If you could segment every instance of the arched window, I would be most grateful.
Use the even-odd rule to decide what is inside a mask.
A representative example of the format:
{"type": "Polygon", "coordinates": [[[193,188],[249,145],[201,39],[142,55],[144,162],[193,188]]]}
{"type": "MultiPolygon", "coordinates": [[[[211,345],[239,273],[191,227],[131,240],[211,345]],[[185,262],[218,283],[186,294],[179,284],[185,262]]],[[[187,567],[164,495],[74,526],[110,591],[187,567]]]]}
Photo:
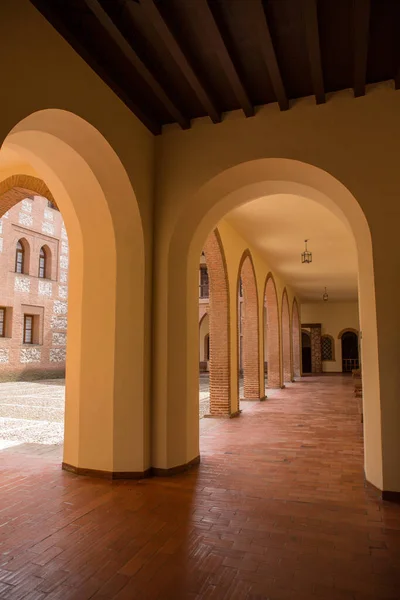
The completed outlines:
{"type": "Polygon", "coordinates": [[[46,276],[46,253],[43,246],[40,250],[39,261],[39,272],[38,274],[39,278],[45,278],[46,276]]]}
{"type": "Polygon", "coordinates": [[[323,335],[321,338],[321,357],[323,361],[331,361],[335,360],[334,355],[334,341],[331,335],[323,335]]]}
{"type": "Polygon", "coordinates": [[[24,261],[25,253],[24,248],[21,242],[22,241],[18,241],[16,247],[15,268],[15,272],[18,273],[22,274],[24,271],[24,261]]]}

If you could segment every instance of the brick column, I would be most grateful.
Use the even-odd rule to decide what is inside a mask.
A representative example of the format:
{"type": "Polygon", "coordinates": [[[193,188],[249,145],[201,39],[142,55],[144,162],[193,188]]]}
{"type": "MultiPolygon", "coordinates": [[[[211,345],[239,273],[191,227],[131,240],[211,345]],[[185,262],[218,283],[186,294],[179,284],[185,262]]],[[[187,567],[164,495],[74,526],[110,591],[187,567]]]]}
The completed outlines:
{"type": "Polygon", "coordinates": [[[208,237],[203,249],[205,254],[209,277],[209,319],[210,353],[209,371],[210,375],[210,414],[214,416],[221,416],[230,415],[231,411],[230,394],[230,344],[229,321],[229,293],[225,259],[223,249],[218,230],[214,230],[208,237]]]}
{"type": "Polygon", "coordinates": [[[292,354],[293,378],[300,377],[300,330],[299,315],[298,306],[295,298],[293,302],[292,315],[292,354]]]}
{"type": "Polygon", "coordinates": [[[261,388],[260,381],[260,372],[259,363],[260,359],[259,348],[259,326],[258,303],[258,295],[254,268],[250,254],[248,252],[242,260],[242,265],[239,271],[239,276],[242,280],[243,298],[243,355],[244,381],[244,398],[252,400],[257,399],[264,398],[265,394],[261,388]]]}
{"type": "Polygon", "coordinates": [[[272,275],[267,278],[265,295],[266,299],[267,315],[267,356],[268,388],[277,388],[281,387],[280,365],[280,342],[278,301],[275,284],[272,275]]]}
{"type": "Polygon", "coordinates": [[[282,300],[282,348],[283,370],[283,378],[284,382],[290,382],[292,378],[291,367],[291,346],[290,323],[289,305],[288,300],[286,288],[283,293],[282,300]]]}

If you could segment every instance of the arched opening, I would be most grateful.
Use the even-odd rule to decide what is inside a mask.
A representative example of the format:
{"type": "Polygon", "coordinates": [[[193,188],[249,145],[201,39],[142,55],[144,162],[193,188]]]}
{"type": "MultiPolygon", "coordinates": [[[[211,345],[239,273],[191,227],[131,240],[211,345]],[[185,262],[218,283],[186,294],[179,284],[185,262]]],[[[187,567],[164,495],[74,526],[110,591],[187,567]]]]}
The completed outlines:
{"type": "MultiPolygon", "coordinates": [[[[38,277],[41,279],[52,279],[52,256],[51,251],[48,245],[45,245],[40,248],[39,255],[38,277]]],[[[66,243],[64,239],[64,244],[66,243]]],[[[62,247],[62,241],[61,244],[62,247]]]]}
{"type": "MultiPolygon", "coordinates": [[[[165,373],[168,383],[159,381],[156,387],[161,390],[166,385],[175,392],[168,395],[169,411],[175,415],[180,414],[180,427],[189,433],[182,440],[181,452],[174,443],[174,456],[181,456],[180,465],[197,458],[199,449],[198,423],[193,410],[193,396],[197,395],[197,385],[192,385],[197,379],[196,359],[190,354],[185,352],[197,321],[195,304],[197,280],[198,259],[205,236],[228,212],[257,198],[268,200],[269,195],[288,194],[314,202],[329,210],[354,237],[357,249],[359,271],[358,276],[360,300],[360,318],[363,331],[363,350],[368,349],[363,358],[365,378],[364,408],[367,415],[364,420],[365,446],[365,466],[367,477],[378,485],[382,485],[382,457],[379,402],[379,378],[377,354],[376,316],[371,237],[366,219],[359,205],[348,189],[332,176],[318,168],[298,161],[285,159],[260,159],[237,165],[221,173],[197,189],[188,205],[188,210],[181,213],[167,246],[160,243],[157,256],[161,266],[167,248],[167,270],[173,274],[165,291],[169,309],[168,317],[172,322],[178,317],[183,320],[181,350],[178,361],[176,351],[179,340],[169,338],[171,345],[169,354],[174,357],[174,364],[169,360],[165,373]],[[173,288],[188,291],[179,299],[173,288]],[[181,269],[177,269],[177,264],[182,261],[182,256],[188,257],[181,269]],[[178,378],[178,363],[180,375],[184,371],[187,376],[178,378]],[[369,366],[367,371],[365,360],[369,366]]],[[[161,334],[157,343],[160,350],[167,342],[161,334]]],[[[159,427],[166,423],[159,411],[159,427]]],[[[159,460],[155,447],[155,461],[159,460]]],[[[164,432],[169,439],[168,428],[164,432]]],[[[268,347],[270,342],[268,330],[268,347]]]]}
{"type": "Polygon", "coordinates": [[[268,388],[281,388],[280,347],[279,313],[277,292],[275,282],[272,275],[267,276],[264,295],[266,308],[265,314],[266,316],[266,324],[265,328],[267,335],[264,344],[266,344],[267,368],[267,384],[268,388]]]}
{"type": "Polygon", "coordinates": [[[294,378],[300,377],[301,373],[300,343],[300,319],[297,301],[294,298],[292,309],[292,325],[291,329],[292,333],[292,352],[293,370],[293,374],[294,378]]]}
{"type": "Polygon", "coordinates": [[[243,397],[241,393],[240,396],[246,400],[258,400],[264,396],[264,391],[260,379],[260,371],[259,366],[260,362],[259,325],[258,295],[256,279],[252,258],[249,251],[245,251],[240,262],[237,282],[238,292],[237,296],[238,302],[239,362],[239,373],[241,367],[243,371],[243,397]]]}
{"type": "Polygon", "coordinates": [[[28,241],[22,238],[17,241],[15,252],[15,273],[20,274],[29,274],[30,258],[30,249],[28,241]]]}
{"type": "Polygon", "coordinates": [[[351,373],[355,369],[359,369],[359,356],[358,339],[358,335],[355,331],[351,330],[347,330],[340,334],[342,354],[342,371],[345,373],[351,373]]]}
{"type": "MultiPolygon", "coordinates": [[[[19,200],[39,193],[61,209],[70,241],[70,278],[69,287],[70,307],[68,327],[65,432],[63,462],[65,467],[76,472],[101,472],[111,477],[122,471],[128,476],[137,476],[149,467],[149,452],[145,433],[148,411],[144,403],[144,251],[141,221],[134,192],[122,163],[101,133],[84,120],[69,112],[49,109],[33,113],[16,125],[4,140],[0,155],[5,151],[16,159],[1,180],[1,212],[5,212],[19,200]]],[[[38,278],[40,250],[38,246],[31,272],[43,285],[49,284],[38,278]]],[[[63,317],[55,313],[54,318],[63,317]]]]}
{"type": "Polygon", "coordinates": [[[228,282],[224,252],[219,233],[217,228],[208,235],[203,248],[208,271],[209,287],[209,334],[210,338],[209,355],[209,388],[210,416],[222,416],[231,414],[231,401],[230,392],[231,388],[230,373],[230,340],[229,317],[229,295],[228,282]]]}
{"type": "Polygon", "coordinates": [[[282,351],[283,373],[283,382],[290,382],[292,379],[291,356],[291,343],[290,322],[289,305],[286,288],[283,293],[282,300],[282,314],[281,318],[282,326],[282,351]]]}
{"type": "Polygon", "coordinates": [[[334,339],[330,334],[325,334],[321,336],[321,353],[322,361],[335,361],[335,346],[334,339]]]}
{"type": "Polygon", "coordinates": [[[311,337],[310,332],[303,330],[301,332],[302,354],[302,374],[308,374],[312,372],[312,368],[311,345],[311,337]]]}

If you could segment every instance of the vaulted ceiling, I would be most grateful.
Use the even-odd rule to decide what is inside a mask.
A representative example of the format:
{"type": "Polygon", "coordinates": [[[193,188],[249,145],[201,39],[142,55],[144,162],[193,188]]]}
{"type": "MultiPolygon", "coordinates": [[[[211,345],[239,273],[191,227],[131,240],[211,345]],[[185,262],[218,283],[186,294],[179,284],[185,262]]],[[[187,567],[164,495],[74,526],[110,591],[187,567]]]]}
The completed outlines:
{"type": "Polygon", "coordinates": [[[217,124],[225,112],[241,109],[246,117],[251,118],[257,106],[277,102],[281,110],[287,110],[296,98],[314,95],[317,103],[325,103],[327,93],[353,87],[355,97],[364,95],[366,84],[394,79],[396,90],[400,85],[400,2],[396,0],[30,0],[48,20],[153,133],[159,134],[164,124],[177,123],[183,128],[189,128],[193,118],[208,116],[217,124]]]}

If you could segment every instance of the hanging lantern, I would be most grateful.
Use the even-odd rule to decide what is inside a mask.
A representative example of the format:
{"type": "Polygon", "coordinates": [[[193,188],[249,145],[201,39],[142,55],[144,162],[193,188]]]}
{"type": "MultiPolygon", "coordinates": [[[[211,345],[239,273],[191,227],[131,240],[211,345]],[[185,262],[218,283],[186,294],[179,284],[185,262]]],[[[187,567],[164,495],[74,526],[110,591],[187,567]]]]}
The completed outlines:
{"type": "Polygon", "coordinates": [[[307,242],[310,241],[306,239],[305,242],[305,249],[301,256],[302,263],[311,263],[312,261],[312,254],[307,248],[307,242]]]}
{"type": "Polygon", "coordinates": [[[322,297],[324,302],[327,302],[329,297],[327,292],[327,288],[325,286],[325,291],[322,297]]]}

